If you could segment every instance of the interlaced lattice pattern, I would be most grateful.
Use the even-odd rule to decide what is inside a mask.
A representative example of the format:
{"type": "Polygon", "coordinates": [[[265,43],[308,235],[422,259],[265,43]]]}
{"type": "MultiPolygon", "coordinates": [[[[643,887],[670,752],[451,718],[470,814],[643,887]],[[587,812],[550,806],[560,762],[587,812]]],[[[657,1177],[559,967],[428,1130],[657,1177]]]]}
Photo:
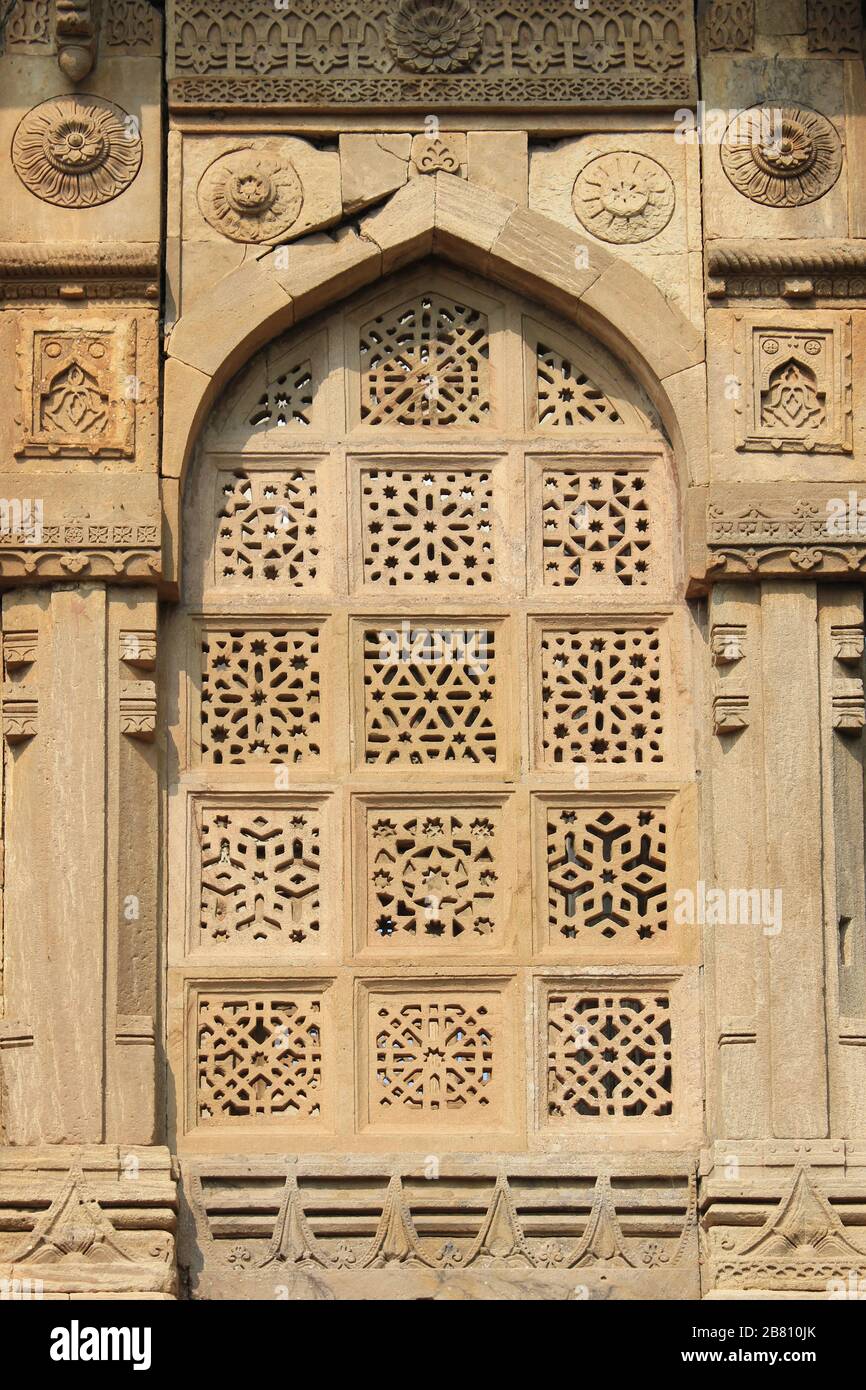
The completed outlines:
{"type": "Polygon", "coordinates": [[[270,382],[249,416],[248,424],[259,429],[308,427],[311,423],[311,414],[316,384],[314,380],[311,361],[307,359],[280,374],[274,381],[270,382]]]}
{"type": "Polygon", "coordinates": [[[543,579],[545,586],[572,587],[591,582],[627,587],[646,585],[650,577],[652,532],[645,473],[627,470],[589,472],[570,468],[545,470],[542,482],[542,517],[543,579]]]}
{"type": "Polygon", "coordinates": [[[431,628],[406,623],[401,630],[369,629],[364,634],[365,754],[367,764],[406,763],[420,765],[437,762],[495,763],[497,756],[497,729],[495,715],[495,662],[496,634],[493,629],[431,628]]]}
{"type": "Polygon", "coordinates": [[[203,642],[201,751],[203,759],[214,763],[243,763],[259,759],[270,762],[303,763],[320,757],[319,656],[319,629],[313,627],[281,630],[257,630],[208,631],[203,642]]]}
{"type": "Polygon", "coordinates": [[[490,411],[488,318],[480,311],[434,294],[417,297],[376,318],[362,328],[360,338],[361,394],[361,418],[368,425],[393,424],[431,426],[484,424],[490,411]]]}
{"type": "Polygon", "coordinates": [[[368,932],[371,943],[394,941],[396,948],[405,950],[406,942],[477,942],[491,945],[497,933],[499,910],[498,886],[499,881],[500,825],[498,808],[453,811],[437,808],[421,811],[389,810],[384,814],[372,813],[368,821],[368,932]]]}
{"type": "Polygon", "coordinates": [[[240,994],[199,997],[197,1032],[198,1061],[197,1104],[199,1122],[280,1119],[310,1120],[320,1117],[322,1081],[321,1001],[315,997],[276,993],[248,995],[240,994]]]}
{"type": "Polygon", "coordinates": [[[548,928],[551,941],[565,939],[592,940],[600,936],[608,940],[640,942],[654,939],[668,927],[666,826],[658,811],[619,807],[614,811],[576,807],[550,808],[547,816],[548,928]]]}
{"type": "Polygon", "coordinates": [[[541,701],[542,763],[553,766],[577,763],[661,763],[663,729],[660,676],[660,640],[657,628],[632,628],[565,630],[551,628],[544,630],[541,641],[541,701]]]}
{"type": "Polygon", "coordinates": [[[475,587],[490,583],[494,577],[493,486],[490,471],[473,469],[446,472],[430,468],[409,470],[375,469],[362,474],[364,577],[367,582],[393,586],[413,584],[424,585],[442,583],[475,587]]]}
{"type": "Polygon", "coordinates": [[[493,1080],[494,1040],[487,1004],[466,999],[452,1002],[453,996],[444,993],[441,997],[378,1003],[374,1015],[375,1076],[372,1093],[375,1113],[423,1112],[427,1114],[482,1109],[489,1105],[493,1080]]]}
{"type": "Polygon", "coordinates": [[[251,943],[279,941],[287,945],[305,943],[319,932],[320,835],[315,813],[307,810],[208,809],[201,817],[201,901],[200,928],[202,943],[241,946],[251,943]]]}
{"type": "Polygon", "coordinates": [[[645,1116],[671,1116],[673,1107],[671,1002],[666,992],[647,990],[585,990],[551,993],[548,1004],[547,1036],[548,1040],[548,1112],[551,1119],[576,1118],[630,1119],[645,1116]]]}
{"type": "Polygon", "coordinates": [[[622,419],[615,405],[599,386],[565,356],[539,342],[536,349],[537,363],[537,407],[539,424],[544,427],[571,428],[599,423],[622,424],[622,419]]]}
{"type": "Polygon", "coordinates": [[[299,588],[312,584],[318,573],[319,544],[317,487],[314,469],[296,469],[287,474],[237,472],[223,487],[224,502],[218,514],[216,552],[216,583],[221,584],[286,584],[299,588]]]}

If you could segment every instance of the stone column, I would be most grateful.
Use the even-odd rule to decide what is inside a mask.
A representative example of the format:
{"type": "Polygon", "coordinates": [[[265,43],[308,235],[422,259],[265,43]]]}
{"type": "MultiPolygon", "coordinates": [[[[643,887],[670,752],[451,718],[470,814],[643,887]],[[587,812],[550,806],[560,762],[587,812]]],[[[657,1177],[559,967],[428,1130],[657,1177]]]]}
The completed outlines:
{"type": "Polygon", "coordinates": [[[0,359],[8,387],[0,422],[0,581],[2,585],[2,684],[4,889],[2,997],[0,1001],[0,1280],[39,1280],[38,1289],[55,1297],[95,1295],[173,1296],[175,1191],[157,1100],[159,814],[156,673],[157,598],[162,572],[157,403],[161,172],[161,47],[158,20],[99,34],[97,7],[84,6],[87,43],[68,42],[59,19],[49,35],[16,23],[0,63],[0,80],[8,99],[0,119],[0,141],[13,156],[0,173],[0,359]],[[83,170],[73,162],[62,181],[42,152],[52,131],[62,158],[62,130],[70,120],[93,135],[100,159],[83,170]]]}

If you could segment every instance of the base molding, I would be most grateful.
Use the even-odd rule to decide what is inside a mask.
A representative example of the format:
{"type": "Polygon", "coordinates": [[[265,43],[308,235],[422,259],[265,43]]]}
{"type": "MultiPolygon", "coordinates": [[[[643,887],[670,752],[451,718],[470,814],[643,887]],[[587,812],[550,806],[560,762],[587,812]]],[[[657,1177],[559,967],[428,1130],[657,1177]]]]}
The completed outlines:
{"type": "Polygon", "coordinates": [[[0,1299],[174,1299],[177,1294],[175,1247],[177,1195],[171,1154],[163,1147],[56,1146],[0,1148],[0,1299]]]}

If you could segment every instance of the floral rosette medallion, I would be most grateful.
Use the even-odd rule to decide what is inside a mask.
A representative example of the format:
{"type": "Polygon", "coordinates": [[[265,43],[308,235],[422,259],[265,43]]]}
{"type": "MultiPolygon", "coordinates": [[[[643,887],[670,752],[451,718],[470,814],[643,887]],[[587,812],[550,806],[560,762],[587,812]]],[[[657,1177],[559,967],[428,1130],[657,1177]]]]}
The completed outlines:
{"type": "Polygon", "coordinates": [[[220,156],[205,172],[199,185],[198,200],[203,216],[212,227],[234,241],[254,243],[274,243],[287,233],[298,220],[303,204],[302,184],[292,164],[272,151],[243,148],[220,156]]]}
{"type": "Polygon", "coordinates": [[[12,144],[12,162],[19,179],[34,195],[49,203],[64,207],[89,208],[108,202],[124,191],[136,177],[142,161],[142,144],[138,120],[113,103],[92,95],[76,94],[46,100],[24,116],[16,129],[12,144]]]}

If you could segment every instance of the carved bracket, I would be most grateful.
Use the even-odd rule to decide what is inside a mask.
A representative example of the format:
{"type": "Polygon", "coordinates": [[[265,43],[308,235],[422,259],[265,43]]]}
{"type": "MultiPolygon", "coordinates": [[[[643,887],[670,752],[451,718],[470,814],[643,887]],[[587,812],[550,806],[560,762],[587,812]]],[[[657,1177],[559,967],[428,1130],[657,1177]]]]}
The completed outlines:
{"type": "Polygon", "coordinates": [[[128,736],[150,742],[155,738],[157,706],[155,683],[152,681],[121,682],[120,708],[121,732],[128,736]]]}
{"type": "Polygon", "coordinates": [[[710,634],[710,649],[713,663],[716,668],[722,668],[722,673],[717,681],[713,696],[713,731],[718,734],[737,733],[749,726],[749,694],[740,687],[733,689],[728,688],[726,677],[727,670],[745,659],[747,630],[745,625],[720,623],[712,626],[710,634]]]}
{"type": "Polygon", "coordinates": [[[861,668],[864,646],[864,633],[859,626],[846,625],[831,627],[831,645],[834,662],[846,669],[842,675],[834,671],[831,696],[832,714],[832,728],[841,733],[859,735],[866,723],[866,698],[862,676],[850,674],[850,668],[861,668]]]}
{"type": "Polygon", "coordinates": [[[72,82],[80,82],[91,72],[95,60],[97,41],[97,24],[91,0],[55,0],[55,33],[58,50],[58,63],[63,73],[72,82]]]}
{"type": "Polygon", "coordinates": [[[3,693],[3,731],[6,741],[11,744],[23,742],[37,734],[38,730],[38,698],[25,688],[11,686],[6,683],[3,693]]]}

